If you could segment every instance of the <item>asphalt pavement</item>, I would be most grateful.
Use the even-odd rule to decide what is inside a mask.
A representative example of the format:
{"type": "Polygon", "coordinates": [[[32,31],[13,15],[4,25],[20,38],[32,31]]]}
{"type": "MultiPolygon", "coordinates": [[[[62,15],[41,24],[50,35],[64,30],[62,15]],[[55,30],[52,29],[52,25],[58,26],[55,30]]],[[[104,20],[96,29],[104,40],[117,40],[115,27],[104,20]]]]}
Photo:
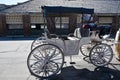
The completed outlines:
{"type": "MultiPolygon", "coordinates": [[[[0,43],[0,80],[43,80],[38,78],[37,78],[31,75],[28,69],[27,64],[27,58],[31,50],[30,49],[31,44],[33,40],[32,39],[28,40],[14,40],[10,39],[12,40],[1,40],[0,43]]],[[[120,61],[119,63],[115,58],[115,56],[112,61],[108,66],[102,67],[97,67],[91,64],[89,60],[89,57],[85,57],[79,53],[79,55],[76,55],[72,56],[72,62],[75,62],[75,64],[70,64],[71,61],[69,56],[66,56],[65,59],[66,63],[64,64],[63,68],[60,73],[55,76],[49,80],[120,80],[120,61]]],[[[112,47],[113,49],[113,46],[112,47]]]]}

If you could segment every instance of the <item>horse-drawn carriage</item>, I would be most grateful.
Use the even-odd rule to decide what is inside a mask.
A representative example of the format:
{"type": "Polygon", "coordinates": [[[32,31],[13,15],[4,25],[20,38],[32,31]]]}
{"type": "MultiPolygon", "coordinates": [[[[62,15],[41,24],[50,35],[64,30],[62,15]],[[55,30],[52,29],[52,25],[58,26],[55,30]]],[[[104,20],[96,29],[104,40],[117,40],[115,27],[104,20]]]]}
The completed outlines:
{"type": "MultiPolygon", "coordinates": [[[[96,66],[103,66],[107,65],[111,61],[113,56],[113,52],[110,46],[104,43],[102,43],[102,40],[97,37],[99,36],[93,35],[91,37],[91,32],[92,34],[96,31],[90,31],[89,29],[77,28],[74,33],[73,35],[63,36],[57,36],[55,33],[54,35],[49,33],[50,32],[46,29],[45,28],[45,33],[42,34],[44,35],[40,37],[35,40],[34,41],[31,46],[31,50],[32,49],[27,59],[27,62],[28,68],[31,74],[37,77],[42,78],[47,78],[52,76],[56,74],[60,71],[63,66],[64,62],[64,56],[74,55],[78,55],[80,49],[84,55],[85,53],[88,57],[89,56],[91,63],[96,66]],[[83,47],[84,44],[88,44],[90,46],[88,47],[83,47]],[[87,51],[87,54],[86,53],[87,51]]],[[[95,11],[92,9],[81,8],[69,7],[60,7],[62,6],[57,7],[45,6],[43,7],[44,17],[48,15],[50,16],[56,14],[68,13],[71,14],[91,14],[95,11]]]]}

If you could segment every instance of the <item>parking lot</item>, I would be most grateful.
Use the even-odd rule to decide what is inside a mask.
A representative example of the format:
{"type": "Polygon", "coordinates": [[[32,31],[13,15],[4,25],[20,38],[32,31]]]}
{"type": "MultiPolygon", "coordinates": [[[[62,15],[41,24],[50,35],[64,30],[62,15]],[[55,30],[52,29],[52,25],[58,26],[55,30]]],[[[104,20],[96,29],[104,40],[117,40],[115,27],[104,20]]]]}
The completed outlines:
{"type": "MultiPolygon", "coordinates": [[[[31,50],[30,49],[31,44],[33,40],[1,40],[0,43],[0,80],[38,80],[40,79],[36,78],[30,74],[28,69],[27,66],[27,57],[31,50]]],[[[70,58],[71,57],[67,56],[65,58],[66,63],[64,65],[62,70],[59,74],[52,78],[52,80],[119,80],[120,78],[120,62],[118,62],[114,57],[111,63],[108,66],[104,67],[96,67],[90,63],[89,59],[88,57],[84,57],[80,52],[79,55],[76,55],[72,56],[72,61],[76,63],[74,64],[70,64],[70,58]]],[[[113,46],[112,47],[113,49],[113,46]]],[[[114,49],[113,50],[114,52],[114,49]]]]}

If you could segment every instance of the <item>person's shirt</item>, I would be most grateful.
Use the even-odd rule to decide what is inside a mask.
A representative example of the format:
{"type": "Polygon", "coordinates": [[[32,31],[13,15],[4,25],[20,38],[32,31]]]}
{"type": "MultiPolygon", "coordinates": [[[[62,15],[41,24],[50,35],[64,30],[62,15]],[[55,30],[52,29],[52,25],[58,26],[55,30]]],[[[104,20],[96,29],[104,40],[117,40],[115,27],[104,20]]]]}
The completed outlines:
{"type": "Polygon", "coordinates": [[[93,22],[89,23],[88,24],[91,31],[92,31],[97,29],[97,25],[93,22]]]}

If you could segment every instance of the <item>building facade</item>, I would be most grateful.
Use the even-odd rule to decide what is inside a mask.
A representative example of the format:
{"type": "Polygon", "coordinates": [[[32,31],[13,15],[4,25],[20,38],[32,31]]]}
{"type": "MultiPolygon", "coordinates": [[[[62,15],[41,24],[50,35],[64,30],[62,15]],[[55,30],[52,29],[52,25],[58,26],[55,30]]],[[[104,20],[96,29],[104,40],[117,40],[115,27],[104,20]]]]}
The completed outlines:
{"type": "Polygon", "coordinates": [[[44,19],[42,11],[41,6],[59,6],[76,7],[93,8],[94,8],[95,12],[93,15],[95,20],[98,22],[98,25],[111,25],[112,27],[112,33],[115,34],[118,29],[120,25],[120,1],[118,0],[81,0],[29,0],[29,1],[22,3],[16,4],[18,5],[11,6],[5,9],[0,11],[0,36],[23,36],[40,35],[43,31],[44,27],[48,27],[51,33],[62,34],[67,34],[73,32],[76,27],[80,26],[81,18],[81,14],[77,15],[71,15],[65,16],[61,18],[59,16],[50,18],[53,20],[49,20],[49,18],[47,20],[44,19]],[[59,27],[60,19],[62,22],[62,23],[59,27]],[[50,21],[49,23],[46,22],[50,21]],[[50,22],[51,21],[53,21],[54,22],[50,22]],[[52,24],[53,23],[55,24],[52,24]]]}

